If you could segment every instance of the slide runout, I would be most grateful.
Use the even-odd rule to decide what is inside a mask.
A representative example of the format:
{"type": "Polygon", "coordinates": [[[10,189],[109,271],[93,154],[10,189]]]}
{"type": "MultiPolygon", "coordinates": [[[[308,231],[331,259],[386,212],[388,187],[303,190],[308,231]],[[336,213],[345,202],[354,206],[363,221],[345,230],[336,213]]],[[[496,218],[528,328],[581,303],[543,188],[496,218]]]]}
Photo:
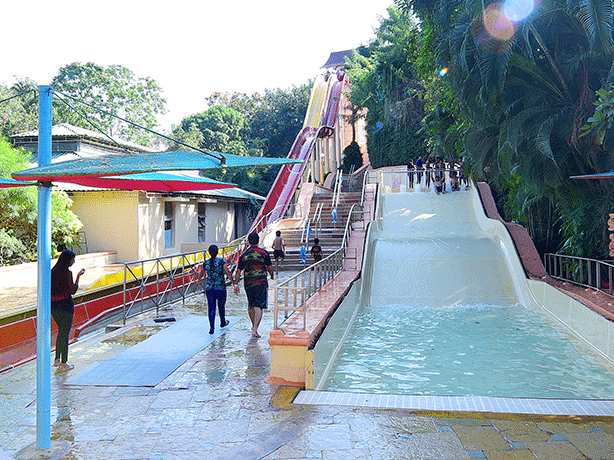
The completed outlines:
{"type": "Polygon", "coordinates": [[[381,202],[384,217],[381,230],[374,235],[373,262],[371,283],[366,287],[369,291],[367,297],[371,306],[406,305],[441,308],[447,306],[484,304],[511,305],[519,302],[505,255],[501,251],[498,242],[478,225],[472,201],[469,196],[471,192],[458,192],[444,197],[430,194],[383,194],[381,202]]]}

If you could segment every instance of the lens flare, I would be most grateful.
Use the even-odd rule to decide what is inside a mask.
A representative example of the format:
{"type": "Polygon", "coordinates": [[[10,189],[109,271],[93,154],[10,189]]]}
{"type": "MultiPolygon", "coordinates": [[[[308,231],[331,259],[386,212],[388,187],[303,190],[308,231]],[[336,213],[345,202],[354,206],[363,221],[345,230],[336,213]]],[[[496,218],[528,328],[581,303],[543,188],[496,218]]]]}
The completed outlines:
{"type": "Polygon", "coordinates": [[[503,5],[502,11],[508,19],[514,22],[519,22],[525,20],[534,10],[537,4],[537,0],[506,0],[503,5]]]}
{"type": "Polygon", "coordinates": [[[514,37],[516,30],[516,24],[506,16],[503,11],[503,5],[500,3],[490,3],[483,12],[483,23],[486,30],[490,35],[492,37],[501,41],[507,41],[514,37]]]}
{"type": "Polygon", "coordinates": [[[383,123],[379,121],[375,125],[378,130],[384,129],[383,128],[383,123]]]}
{"type": "Polygon", "coordinates": [[[444,76],[448,73],[449,69],[448,67],[445,67],[440,70],[439,69],[438,75],[439,77],[443,77],[444,76]]]}

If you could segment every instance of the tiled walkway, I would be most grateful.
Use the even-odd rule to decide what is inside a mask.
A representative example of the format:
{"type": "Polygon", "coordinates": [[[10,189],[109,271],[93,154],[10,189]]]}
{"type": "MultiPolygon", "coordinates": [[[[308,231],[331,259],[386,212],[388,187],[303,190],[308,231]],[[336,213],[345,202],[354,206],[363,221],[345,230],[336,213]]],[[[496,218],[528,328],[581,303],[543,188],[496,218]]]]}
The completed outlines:
{"type": "MultiPolygon", "coordinates": [[[[229,294],[228,316],[242,316],[238,323],[155,387],[67,386],[65,382],[85,371],[88,365],[102,362],[153,334],[169,323],[154,323],[151,315],[132,319],[125,329],[109,334],[99,333],[84,337],[70,348],[70,360],[77,366],[68,375],[52,374],[52,449],[48,452],[35,450],[36,370],[33,362],[0,374],[0,460],[46,458],[73,460],[82,459],[353,459],[415,459],[452,460],[476,458],[502,459],[614,459],[614,417],[559,417],[500,415],[457,412],[434,412],[349,406],[292,404],[299,388],[273,386],[264,383],[269,367],[269,347],[265,338],[252,339],[243,295],[229,294]]],[[[195,298],[184,306],[179,303],[161,315],[177,317],[206,313],[203,298],[195,298]]],[[[262,337],[268,336],[272,323],[272,313],[266,311],[261,328],[262,337]]]]}

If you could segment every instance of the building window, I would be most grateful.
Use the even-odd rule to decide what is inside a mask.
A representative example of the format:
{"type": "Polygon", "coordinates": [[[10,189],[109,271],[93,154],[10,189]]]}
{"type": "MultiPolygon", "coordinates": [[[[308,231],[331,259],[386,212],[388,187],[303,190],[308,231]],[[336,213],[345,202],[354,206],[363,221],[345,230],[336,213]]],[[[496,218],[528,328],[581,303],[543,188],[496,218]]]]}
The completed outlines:
{"type": "Polygon", "coordinates": [[[202,243],[206,242],[206,207],[205,203],[199,202],[198,205],[198,243],[202,243]]]}
{"type": "Polygon", "coordinates": [[[174,207],[172,202],[165,201],[164,204],[164,224],[165,244],[165,248],[173,248],[173,241],[174,237],[173,233],[174,225],[174,207]]]}

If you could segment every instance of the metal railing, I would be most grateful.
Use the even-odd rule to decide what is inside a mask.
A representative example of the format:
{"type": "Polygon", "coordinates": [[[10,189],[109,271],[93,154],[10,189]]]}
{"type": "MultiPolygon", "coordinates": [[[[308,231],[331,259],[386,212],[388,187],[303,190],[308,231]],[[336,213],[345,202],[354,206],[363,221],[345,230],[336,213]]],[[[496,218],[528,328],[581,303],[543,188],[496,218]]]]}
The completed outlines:
{"type": "Polygon", "coordinates": [[[610,261],[602,261],[594,259],[558,254],[548,253],[544,255],[544,262],[548,275],[553,278],[570,282],[574,284],[595,289],[612,296],[614,292],[613,280],[614,268],[614,262],[610,261]]]}
{"type": "Polygon", "coordinates": [[[404,166],[390,167],[377,171],[378,177],[378,181],[382,186],[383,191],[386,192],[397,190],[403,190],[407,191],[416,190],[416,186],[420,184],[420,189],[424,191],[428,188],[433,186],[436,174],[440,173],[442,176],[442,184],[452,186],[452,182],[456,182],[459,188],[463,185],[467,186],[467,179],[462,179],[462,168],[457,165],[452,168],[448,166],[444,168],[428,168],[408,170],[404,166]]]}
{"type": "Polygon", "coordinates": [[[348,257],[348,245],[352,230],[352,223],[356,222],[359,214],[363,214],[364,223],[364,211],[358,210],[355,203],[351,208],[347,219],[343,239],[340,248],[322,260],[307,267],[275,287],[274,292],[274,329],[280,329],[280,325],[287,321],[291,313],[299,312],[302,316],[302,327],[296,329],[306,331],[307,315],[306,306],[307,300],[343,269],[347,259],[354,259],[356,264],[357,254],[352,257],[348,257]],[[280,324],[279,315],[280,311],[284,313],[284,317],[280,324]]]}
{"type": "Polygon", "coordinates": [[[306,323],[307,319],[306,304],[308,299],[319,290],[343,268],[345,256],[345,248],[341,247],[330,255],[318,262],[302,270],[279,285],[274,288],[274,329],[280,329],[279,313],[284,312],[284,318],[282,323],[288,319],[290,312],[300,312],[302,315],[302,326],[299,330],[306,330],[306,323]]]}
{"type": "MultiPolygon", "coordinates": [[[[186,299],[202,292],[202,286],[198,286],[198,277],[197,266],[204,261],[207,256],[207,250],[199,251],[124,263],[123,296],[123,309],[122,313],[124,326],[127,318],[137,315],[155,308],[157,316],[161,306],[174,302],[180,299],[185,303],[186,299]]],[[[229,255],[234,251],[235,247],[231,245],[220,249],[220,256],[225,257],[229,255]]]]}

